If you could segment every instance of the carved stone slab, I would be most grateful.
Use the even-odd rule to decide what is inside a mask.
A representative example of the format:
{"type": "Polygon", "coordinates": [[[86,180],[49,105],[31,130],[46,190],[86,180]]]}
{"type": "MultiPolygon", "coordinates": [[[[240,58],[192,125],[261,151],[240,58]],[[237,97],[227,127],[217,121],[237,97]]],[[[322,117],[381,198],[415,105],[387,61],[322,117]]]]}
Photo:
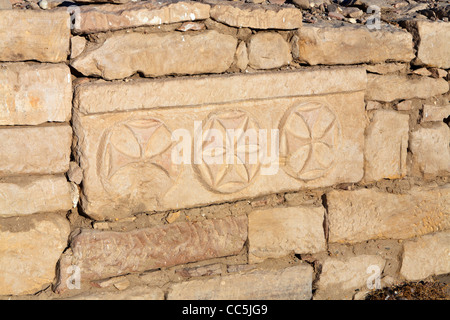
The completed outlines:
{"type": "Polygon", "coordinates": [[[363,175],[364,115],[364,92],[366,76],[363,68],[339,68],[330,70],[322,70],[302,72],[268,73],[169,80],[154,80],[123,84],[85,84],[77,88],[73,125],[78,140],[77,156],[84,173],[82,204],[87,214],[97,220],[112,219],[142,212],[183,208],[253,197],[272,193],[360,181],[363,175]],[[134,110],[125,112],[110,111],[134,110]]]}

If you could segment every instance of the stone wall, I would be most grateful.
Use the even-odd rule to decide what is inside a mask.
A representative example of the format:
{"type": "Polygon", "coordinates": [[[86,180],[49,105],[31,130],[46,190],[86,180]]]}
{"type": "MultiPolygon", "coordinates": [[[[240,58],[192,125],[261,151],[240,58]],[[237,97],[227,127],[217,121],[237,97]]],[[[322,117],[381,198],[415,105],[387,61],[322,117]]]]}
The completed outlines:
{"type": "Polygon", "coordinates": [[[417,12],[424,9],[387,1],[377,28],[368,28],[367,0],[348,8],[325,1],[271,1],[260,4],[231,1],[103,1],[72,3],[44,0],[40,2],[1,0],[0,15],[0,293],[3,298],[48,299],[359,299],[372,289],[412,280],[421,280],[450,272],[450,141],[449,114],[450,24],[447,16],[431,19],[417,12]]]}

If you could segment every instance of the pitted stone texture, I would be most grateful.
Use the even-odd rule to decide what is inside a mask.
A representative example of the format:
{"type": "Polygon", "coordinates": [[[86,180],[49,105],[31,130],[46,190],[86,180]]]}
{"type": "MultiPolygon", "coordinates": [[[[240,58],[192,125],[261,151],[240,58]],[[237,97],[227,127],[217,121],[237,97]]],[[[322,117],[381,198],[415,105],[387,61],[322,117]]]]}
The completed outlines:
{"type": "Polygon", "coordinates": [[[30,65],[23,63],[6,63],[0,65],[0,125],[35,125],[47,122],[65,122],[69,121],[71,117],[72,99],[72,88],[70,70],[66,65],[60,64],[36,64],[30,65]]]}
{"type": "Polygon", "coordinates": [[[25,217],[0,218],[0,295],[17,295],[32,294],[51,284],[55,277],[55,271],[57,262],[62,252],[66,246],[70,230],[69,222],[64,218],[55,214],[39,214],[25,217]]]}
{"type": "Polygon", "coordinates": [[[386,262],[384,259],[376,255],[363,255],[345,259],[331,258],[326,258],[322,265],[322,269],[319,280],[317,284],[317,290],[314,296],[314,300],[351,300],[354,294],[358,292],[357,289],[372,289],[367,287],[368,283],[371,286],[375,285],[376,277],[381,275],[386,262]]]}
{"type": "Polygon", "coordinates": [[[236,274],[208,279],[195,280],[179,283],[172,285],[168,294],[168,300],[310,300],[312,295],[312,284],[313,270],[311,266],[302,264],[279,270],[257,270],[243,274],[236,274]]]}
{"type": "Polygon", "coordinates": [[[288,255],[293,252],[297,254],[315,253],[326,250],[326,244],[323,227],[325,211],[323,207],[304,207],[277,208],[262,210],[257,210],[250,213],[249,218],[249,263],[256,263],[260,262],[267,258],[277,258],[288,255]]]}
{"type": "Polygon", "coordinates": [[[110,219],[127,216],[137,212],[183,208],[242,199],[290,190],[328,186],[339,183],[360,181],[363,175],[364,111],[363,93],[365,74],[363,67],[310,72],[293,72],[199,78],[182,80],[162,80],[117,85],[83,85],[79,87],[75,104],[82,111],[147,108],[151,109],[124,113],[86,115],[76,110],[74,116],[74,127],[79,143],[76,149],[84,175],[82,205],[88,215],[98,220],[110,219]],[[233,158],[217,158],[215,162],[207,161],[213,138],[209,135],[214,129],[218,129],[217,147],[233,158]],[[231,129],[237,134],[237,141],[246,148],[228,145],[231,129]],[[274,152],[275,139],[280,139],[280,157],[274,152]],[[273,144],[263,142],[265,135],[273,137],[273,144]],[[244,133],[249,135],[254,132],[253,139],[246,139],[244,133]],[[157,106],[178,106],[175,108],[162,108],[157,106]],[[326,92],[334,94],[309,96],[326,92]],[[279,129],[279,138],[272,132],[279,129]],[[182,147],[184,159],[179,159],[182,147]]]}
{"type": "Polygon", "coordinates": [[[386,102],[390,102],[395,100],[419,98],[424,99],[443,94],[449,90],[449,83],[443,79],[435,79],[428,77],[396,75],[382,75],[368,74],[368,79],[366,96],[366,100],[372,100],[386,102]]]}
{"type": "Polygon", "coordinates": [[[209,18],[209,14],[210,6],[203,3],[191,1],[144,1],[146,2],[130,3],[122,5],[117,5],[111,4],[91,6],[81,6],[79,14],[75,15],[74,32],[80,34],[85,34],[99,32],[111,31],[128,28],[144,26],[153,26],[187,21],[202,20],[209,18]]]}
{"type": "Polygon", "coordinates": [[[274,5],[263,5],[246,4],[239,2],[217,1],[215,2],[209,1],[212,6],[210,12],[211,18],[219,22],[238,28],[247,27],[257,29],[296,29],[302,27],[302,12],[296,8],[286,8],[274,5]]]}
{"type": "Polygon", "coordinates": [[[295,57],[301,61],[312,65],[323,64],[327,65],[338,64],[379,63],[390,61],[398,61],[409,62],[414,58],[413,43],[411,34],[404,30],[397,28],[387,26],[375,31],[369,29],[365,26],[336,26],[325,24],[316,26],[315,24],[310,26],[304,26],[297,31],[297,37],[293,44],[294,46],[293,52],[295,57]]]}
{"type": "Polygon", "coordinates": [[[442,123],[434,123],[430,126],[425,127],[421,127],[417,130],[410,133],[410,146],[413,162],[413,170],[422,174],[427,178],[433,177],[437,175],[450,175],[450,128],[445,123],[441,122],[442,123]]]}
{"type": "Polygon", "coordinates": [[[424,236],[414,240],[404,242],[404,250],[402,262],[402,266],[400,272],[402,276],[408,280],[413,281],[424,279],[432,275],[446,274],[450,272],[450,232],[448,231],[424,236]]]}
{"type": "Polygon", "coordinates": [[[424,20],[426,21],[406,21],[405,24],[406,28],[413,34],[417,43],[417,61],[425,65],[437,67],[446,69],[450,68],[450,22],[433,22],[424,20]]]}
{"type": "Polygon", "coordinates": [[[352,191],[333,191],[327,194],[329,229],[329,242],[355,243],[373,239],[405,239],[430,233],[450,228],[450,185],[434,189],[414,188],[405,194],[392,194],[370,189],[363,189],[352,191]]]}
{"type": "Polygon", "coordinates": [[[64,291],[68,275],[66,272],[67,268],[72,265],[79,267],[82,281],[101,279],[129,273],[138,272],[181,264],[237,254],[241,251],[247,238],[247,217],[243,216],[222,218],[200,222],[183,222],[126,232],[101,231],[88,229],[83,229],[71,239],[71,247],[73,254],[62,257],[59,278],[58,291],[64,291]]]}
{"type": "Polygon", "coordinates": [[[222,73],[230,67],[234,59],[237,44],[237,40],[231,36],[220,34],[215,31],[206,31],[199,33],[192,34],[182,33],[156,33],[148,34],[134,33],[114,35],[108,38],[102,45],[84,53],[71,63],[76,70],[87,76],[100,76],[108,80],[125,78],[139,72],[146,76],[151,77],[174,74],[222,73]]]}
{"type": "Polygon", "coordinates": [[[41,177],[35,177],[17,178],[0,181],[0,216],[14,216],[25,215],[42,212],[69,211],[72,207],[72,203],[71,186],[64,176],[43,176],[41,177]]]}
{"type": "Polygon", "coordinates": [[[401,114],[394,111],[386,110],[377,110],[374,115],[372,121],[366,130],[365,149],[365,173],[364,180],[367,182],[380,180],[384,178],[393,179],[398,179],[404,177],[407,173],[406,162],[407,150],[408,146],[409,116],[405,114],[401,114]]]}
{"type": "Polygon", "coordinates": [[[271,32],[261,32],[252,36],[249,41],[248,48],[248,57],[250,66],[255,69],[269,69],[278,68],[288,64],[292,61],[292,58],[289,45],[280,34],[271,32]]]}
{"type": "Polygon", "coordinates": [[[55,126],[29,127],[4,127],[0,129],[0,177],[34,174],[53,174],[64,173],[68,170],[72,143],[72,128],[68,125],[59,125],[55,126]]]}
{"type": "Polygon", "coordinates": [[[69,54],[70,38],[69,13],[65,11],[46,12],[33,10],[0,10],[0,61],[18,61],[35,60],[43,62],[64,62],[69,54]]]}

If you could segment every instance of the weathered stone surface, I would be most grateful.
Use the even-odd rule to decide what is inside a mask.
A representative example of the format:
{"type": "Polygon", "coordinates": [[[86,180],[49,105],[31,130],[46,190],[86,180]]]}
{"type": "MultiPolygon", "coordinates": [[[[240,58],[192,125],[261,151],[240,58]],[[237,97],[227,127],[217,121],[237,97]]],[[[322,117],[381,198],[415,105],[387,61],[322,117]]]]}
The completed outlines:
{"type": "Polygon", "coordinates": [[[353,295],[357,293],[357,289],[372,289],[367,287],[367,283],[371,286],[375,285],[374,281],[376,276],[380,276],[385,264],[385,260],[379,256],[375,255],[363,255],[345,259],[331,258],[326,258],[322,265],[322,271],[317,286],[317,290],[314,296],[314,300],[339,300],[343,299],[347,300],[352,299],[353,295]]]}
{"type": "Polygon", "coordinates": [[[100,76],[106,79],[118,79],[127,77],[139,72],[146,76],[158,76],[172,74],[222,73],[228,69],[233,61],[238,40],[230,36],[221,34],[213,30],[194,34],[176,33],[157,33],[147,34],[135,33],[114,35],[108,38],[102,45],[91,50],[78,57],[71,64],[75,69],[87,76],[100,76]]]}
{"type": "Polygon", "coordinates": [[[240,71],[244,71],[247,68],[249,60],[248,57],[248,52],[247,47],[244,41],[241,41],[238,46],[236,50],[236,54],[235,59],[236,66],[240,71]]]}
{"type": "Polygon", "coordinates": [[[138,286],[137,287],[129,288],[122,291],[104,292],[85,293],[64,299],[65,300],[164,300],[164,291],[161,289],[156,287],[138,286]]]}
{"type": "Polygon", "coordinates": [[[450,67],[450,22],[434,22],[423,20],[425,21],[406,21],[405,26],[414,35],[415,41],[418,45],[417,52],[417,61],[425,65],[437,67],[446,69],[450,67]]]}
{"type": "Polygon", "coordinates": [[[329,242],[352,243],[360,242],[371,239],[405,239],[450,228],[450,185],[434,189],[413,188],[407,194],[392,194],[378,191],[374,189],[363,189],[352,191],[333,191],[327,194],[329,229],[329,242]]]}
{"type": "Polygon", "coordinates": [[[154,81],[131,83],[82,85],[78,87],[76,102],[79,111],[75,111],[73,123],[79,143],[76,149],[84,175],[82,203],[85,210],[94,219],[101,220],[127,216],[136,212],[174,209],[242,199],[302,188],[311,188],[361,180],[363,173],[363,152],[365,120],[363,94],[365,71],[363,67],[309,72],[285,72],[154,81]],[[235,154],[243,159],[209,161],[210,129],[219,129],[225,154],[235,154]],[[247,155],[226,143],[226,136],[231,134],[231,130],[253,136],[245,148],[247,155]],[[151,109],[125,113],[85,115],[81,113],[113,110],[116,108],[129,109],[146,108],[151,109]],[[279,129],[279,138],[273,135],[273,144],[264,142],[264,138],[256,138],[257,133],[270,138],[274,129],[279,129]],[[273,148],[277,139],[281,139],[279,158],[273,148]],[[184,159],[179,159],[184,145],[184,159]],[[310,140],[310,130],[314,130],[312,134],[315,140],[310,140]],[[310,152],[314,153],[311,161],[307,156],[310,152]],[[261,158],[255,159],[257,149],[261,158]],[[160,108],[176,105],[178,108],[160,108]],[[200,144],[200,139],[209,144],[200,144]],[[148,150],[141,154],[139,150],[148,150]]]}
{"type": "Polygon", "coordinates": [[[32,10],[0,10],[0,61],[16,61],[37,60],[43,62],[60,62],[65,61],[69,52],[70,36],[69,17],[69,13],[64,11],[56,12],[48,12],[32,10]]]}
{"type": "Polygon", "coordinates": [[[327,24],[314,24],[310,26],[304,26],[296,31],[297,32],[298,40],[294,42],[293,56],[301,61],[311,65],[324,64],[345,64],[368,63],[380,63],[388,61],[401,61],[408,62],[414,58],[413,45],[412,37],[408,32],[398,28],[390,27],[384,27],[379,30],[370,30],[365,26],[335,26],[327,24]]]}
{"type": "Polygon", "coordinates": [[[444,122],[440,123],[435,123],[429,127],[421,127],[417,130],[410,133],[410,145],[409,147],[413,156],[413,168],[417,170],[427,178],[437,175],[448,175],[450,172],[450,128],[444,122]]]}
{"type": "Polygon", "coordinates": [[[313,271],[310,265],[302,264],[275,271],[269,270],[257,270],[244,274],[236,274],[209,279],[195,280],[179,283],[172,285],[171,289],[168,295],[168,300],[279,300],[309,300],[312,295],[312,281],[313,271]]]}
{"type": "Polygon", "coordinates": [[[450,104],[442,106],[438,105],[439,106],[433,105],[424,105],[423,108],[423,117],[422,122],[439,122],[450,116],[450,104]]]}
{"type": "Polygon", "coordinates": [[[43,177],[23,178],[17,178],[0,181],[0,216],[7,216],[26,215],[41,212],[68,211],[72,208],[72,202],[71,187],[64,176],[41,176],[43,177]]]}
{"type": "Polygon", "coordinates": [[[81,169],[77,163],[72,161],[72,162],[69,163],[69,171],[68,169],[67,175],[68,179],[76,184],[81,184],[83,177],[83,173],[81,169]]]}
{"type": "Polygon", "coordinates": [[[274,5],[269,5],[265,6],[250,4],[246,4],[239,2],[232,2],[218,1],[216,5],[212,5],[210,12],[211,18],[222,23],[235,27],[247,27],[257,29],[296,29],[302,27],[302,11],[295,8],[285,8],[274,5]]]}
{"type": "Polygon", "coordinates": [[[399,72],[406,72],[408,65],[409,64],[401,63],[381,63],[379,64],[371,65],[367,65],[365,66],[367,71],[372,73],[381,74],[385,74],[399,72]]]}
{"type": "Polygon", "coordinates": [[[72,238],[71,245],[72,253],[61,259],[58,290],[63,291],[66,285],[67,277],[66,270],[68,266],[75,265],[79,267],[82,281],[101,279],[134,272],[138,272],[224,256],[236,254],[241,251],[247,238],[247,217],[245,216],[223,218],[194,223],[184,222],[126,232],[103,231],[88,229],[81,229],[79,233],[72,238]]]}
{"type": "Polygon", "coordinates": [[[374,114],[372,121],[366,130],[365,149],[365,173],[364,180],[368,182],[380,180],[385,178],[392,179],[398,179],[404,177],[407,173],[406,161],[408,144],[409,116],[405,114],[400,114],[395,111],[385,110],[377,110],[374,114]]]}
{"type": "Polygon", "coordinates": [[[447,231],[429,235],[426,235],[415,240],[405,242],[402,262],[402,266],[400,272],[403,277],[412,281],[424,279],[432,275],[446,274],[450,272],[450,232],[447,231]]]}
{"type": "Polygon", "coordinates": [[[30,65],[23,63],[7,63],[5,64],[0,64],[0,125],[35,125],[47,122],[65,122],[70,120],[72,103],[72,90],[71,77],[69,68],[65,65],[42,64],[30,65]]]}
{"type": "Polygon", "coordinates": [[[361,91],[366,89],[366,73],[364,68],[347,67],[329,69],[274,72],[267,72],[255,74],[229,75],[225,76],[221,75],[191,78],[188,77],[124,82],[108,82],[98,81],[80,85],[75,92],[75,107],[85,114],[89,114],[183,106],[194,106],[255,99],[263,99],[307,95],[318,95],[345,92],[361,91]],[[196,88],[195,92],[191,88],[196,88]],[[153,94],[158,91],[158,95],[153,94]]]}
{"type": "Polygon", "coordinates": [[[427,77],[414,77],[399,75],[383,75],[367,74],[368,79],[366,95],[366,99],[387,102],[402,99],[411,99],[416,98],[425,99],[446,93],[449,89],[449,84],[443,79],[435,79],[427,77]]]}
{"type": "Polygon", "coordinates": [[[54,280],[56,264],[62,252],[66,246],[68,237],[70,230],[69,222],[64,218],[55,214],[40,214],[24,217],[0,218],[0,295],[15,295],[32,294],[42,289],[54,280]]]}
{"type": "Polygon", "coordinates": [[[147,2],[130,3],[122,5],[117,5],[111,4],[91,6],[82,6],[78,15],[76,15],[74,32],[83,34],[116,30],[142,26],[151,26],[181,22],[186,21],[203,20],[209,18],[209,14],[210,6],[203,3],[191,1],[145,1],[147,2]]]}
{"type": "Polygon", "coordinates": [[[277,208],[253,211],[249,216],[249,263],[255,263],[260,262],[267,258],[278,258],[293,252],[300,254],[315,253],[326,250],[326,244],[323,227],[325,211],[323,207],[307,207],[277,208]]]}
{"type": "Polygon", "coordinates": [[[8,0],[0,0],[0,10],[11,10],[12,8],[11,2],[8,0]]]}
{"type": "Polygon", "coordinates": [[[56,126],[28,127],[13,127],[9,128],[5,127],[0,129],[0,176],[10,176],[30,174],[54,174],[63,173],[68,171],[72,140],[72,131],[70,125],[58,125],[56,126]]]}
{"type": "Polygon", "coordinates": [[[86,46],[87,42],[87,40],[83,37],[79,36],[75,36],[71,38],[71,51],[70,58],[73,59],[79,56],[84,50],[86,46]]]}
{"type": "Polygon", "coordinates": [[[283,38],[280,34],[271,32],[261,32],[252,36],[249,41],[248,50],[249,64],[252,68],[259,69],[267,69],[278,68],[288,64],[292,61],[292,57],[288,43],[283,38]]]}

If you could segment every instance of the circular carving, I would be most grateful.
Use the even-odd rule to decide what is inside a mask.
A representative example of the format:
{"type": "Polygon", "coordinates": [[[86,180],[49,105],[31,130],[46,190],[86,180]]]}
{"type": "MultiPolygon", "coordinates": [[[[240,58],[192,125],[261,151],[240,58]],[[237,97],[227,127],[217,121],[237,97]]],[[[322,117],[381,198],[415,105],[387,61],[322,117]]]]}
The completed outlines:
{"type": "Polygon", "coordinates": [[[160,120],[148,118],[123,121],[117,124],[105,132],[100,146],[97,166],[97,170],[105,190],[116,197],[120,198],[127,203],[148,203],[152,201],[158,202],[173,184],[178,174],[178,167],[171,162],[171,151],[174,144],[171,139],[171,132],[160,120]]]}
{"type": "Polygon", "coordinates": [[[212,191],[222,193],[229,193],[236,192],[245,188],[250,184],[260,168],[260,164],[258,156],[259,146],[259,127],[257,123],[247,112],[239,110],[228,110],[217,113],[210,114],[201,129],[202,133],[196,132],[197,146],[198,150],[194,150],[194,153],[201,154],[202,158],[200,163],[194,165],[194,168],[200,180],[212,191]]]}
{"type": "Polygon", "coordinates": [[[307,181],[317,179],[325,175],[332,166],[334,162],[335,154],[340,142],[340,127],[337,118],[331,109],[321,102],[307,102],[294,107],[287,112],[283,118],[280,125],[280,154],[285,172],[297,179],[307,181]]]}

